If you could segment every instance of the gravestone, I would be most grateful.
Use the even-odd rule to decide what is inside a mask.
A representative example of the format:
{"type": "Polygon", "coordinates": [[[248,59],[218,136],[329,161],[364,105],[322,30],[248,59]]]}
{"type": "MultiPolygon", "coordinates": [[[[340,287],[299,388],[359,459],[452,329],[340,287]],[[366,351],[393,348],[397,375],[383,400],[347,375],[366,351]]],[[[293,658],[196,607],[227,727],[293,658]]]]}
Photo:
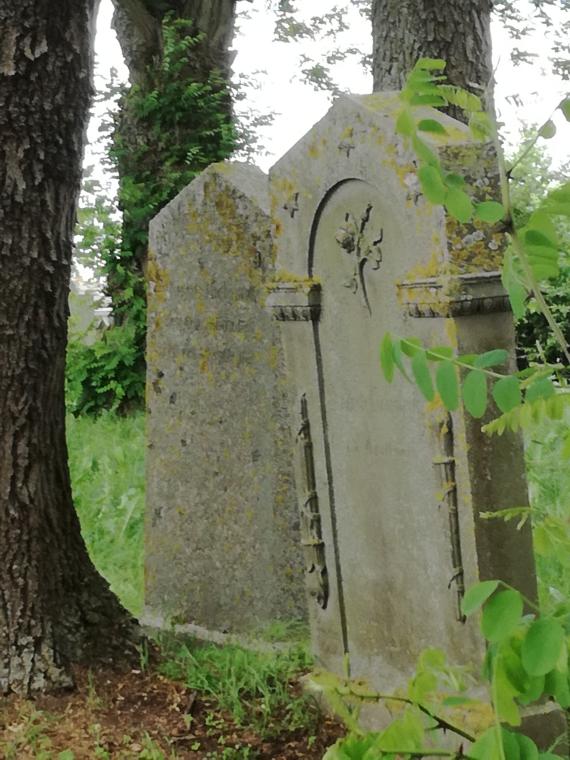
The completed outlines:
{"type": "Polygon", "coordinates": [[[178,624],[203,637],[221,640],[226,632],[255,634],[275,621],[304,619],[306,614],[292,458],[288,426],[287,392],[279,327],[265,307],[267,285],[273,275],[267,176],[254,167],[240,163],[210,166],[163,209],[151,223],[148,310],[147,378],[148,438],[145,582],[145,622],[159,626],[178,624]]]}
{"type": "MultiPolygon", "coordinates": [[[[297,478],[305,543],[311,547],[306,576],[321,589],[310,604],[313,647],[321,665],[342,675],[347,654],[353,675],[364,677],[384,692],[400,688],[414,670],[419,653],[428,646],[444,649],[453,663],[479,665],[485,651],[476,620],[462,617],[460,605],[465,588],[478,580],[501,578],[534,599],[537,592],[530,531],[499,520],[482,520],[481,513],[527,504],[522,442],[518,436],[506,434],[499,440],[481,434],[481,420],[473,420],[462,410],[450,415],[438,403],[426,404],[416,385],[397,378],[391,385],[382,378],[378,353],[383,334],[418,337],[427,345],[452,345],[465,354],[503,347],[514,353],[513,321],[498,271],[504,236],[479,223],[460,224],[426,201],[419,190],[413,156],[395,133],[396,94],[379,93],[369,96],[341,98],[318,124],[274,166],[270,173],[277,269],[283,280],[276,283],[268,303],[281,320],[287,367],[295,389],[290,398],[290,412],[298,450],[297,478]],[[300,309],[308,314],[306,321],[293,318],[300,309]]],[[[498,197],[497,161],[491,146],[471,141],[467,127],[440,114],[450,137],[433,145],[444,165],[466,177],[480,200],[498,197]]]]}

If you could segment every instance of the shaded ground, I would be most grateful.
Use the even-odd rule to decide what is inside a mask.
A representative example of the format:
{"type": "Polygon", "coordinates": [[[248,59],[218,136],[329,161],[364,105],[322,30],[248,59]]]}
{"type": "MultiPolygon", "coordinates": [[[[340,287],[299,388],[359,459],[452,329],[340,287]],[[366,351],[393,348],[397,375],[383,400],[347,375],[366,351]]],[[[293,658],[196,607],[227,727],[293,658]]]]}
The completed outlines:
{"type": "MultiPolygon", "coordinates": [[[[145,672],[135,670],[119,673],[108,670],[90,671],[76,670],[77,691],[56,696],[40,697],[32,701],[10,697],[0,701],[0,757],[4,760],[125,760],[133,758],[144,760],[170,760],[176,758],[209,758],[223,760],[277,760],[293,758],[321,759],[325,750],[343,733],[342,727],[328,716],[318,715],[311,733],[306,730],[285,731],[271,738],[261,737],[249,728],[236,726],[231,717],[218,709],[215,703],[152,670],[145,672]]],[[[293,697],[299,690],[298,684],[290,684],[293,697]]]]}

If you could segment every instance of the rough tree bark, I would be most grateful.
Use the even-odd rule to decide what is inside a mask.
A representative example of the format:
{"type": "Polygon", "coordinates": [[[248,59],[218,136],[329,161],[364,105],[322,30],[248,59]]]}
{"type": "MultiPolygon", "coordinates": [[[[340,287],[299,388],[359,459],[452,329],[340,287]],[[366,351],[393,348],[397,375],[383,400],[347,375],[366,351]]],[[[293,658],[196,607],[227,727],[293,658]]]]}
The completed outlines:
{"type": "Polygon", "coordinates": [[[72,685],[69,665],[113,652],[130,641],[134,628],[131,618],[118,603],[88,557],[72,501],[65,434],[64,375],[72,240],[80,182],[84,137],[91,91],[92,36],[98,0],[22,0],[0,3],[0,154],[0,526],[0,692],[27,693],[72,685]]]}
{"type": "MultiPolygon", "coordinates": [[[[168,13],[175,19],[185,19],[193,21],[192,34],[201,35],[201,42],[189,50],[187,66],[178,76],[183,75],[189,84],[193,82],[205,83],[214,70],[221,73],[222,79],[229,83],[231,59],[229,49],[233,35],[236,0],[113,0],[115,10],[113,24],[129,71],[131,83],[149,91],[155,90],[154,73],[163,58],[162,22],[168,13]]],[[[119,177],[131,176],[139,181],[142,170],[159,177],[167,166],[170,173],[188,168],[184,151],[182,155],[185,166],[179,165],[162,145],[160,150],[148,153],[145,167],[134,165],[128,151],[118,160],[119,177]]],[[[130,110],[128,98],[124,98],[116,126],[117,134],[126,146],[132,145],[134,154],[137,146],[143,144],[152,148],[158,137],[148,133],[148,122],[137,118],[130,110]]],[[[159,211],[161,207],[154,207],[148,216],[141,216],[140,209],[131,215],[128,205],[124,204],[123,240],[129,241],[134,237],[144,240],[151,216],[159,211]]],[[[109,272],[109,292],[113,301],[116,322],[121,322],[125,310],[121,308],[123,284],[121,277],[116,278],[109,272]]],[[[126,267],[141,275],[146,261],[146,244],[140,243],[135,251],[127,251],[126,267]]],[[[162,206],[183,188],[173,185],[170,195],[163,200],[162,206]]],[[[227,119],[231,121],[231,101],[227,97],[227,119]]],[[[172,141],[183,139],[177,130],[172,130],[172,141]]],[[[206,167],[198,166],[198,171],[206,167]]]]}
{"type": "Polygon", "coordinates": [[[216,68],[228,74],[230,62],[229,48],[233,35],[236,0],[144,0],[113,0],[115,10],[113,22],[130,74],[131,82],[139,84],[144,82],[148,69],[162,53],[161,23],[167,13],[172,13],[175,18],[192,19],[195,23],[195,31],[204,35],[204,41],[196,53],[196,69],[209,71],[216,68]]]}
{"type": "Polygon", "coordinates": [[[374,91],[400,89],[409,71],[420,57],[442,58],[447,62],[446,73],[450,83],[470,90],[481,96],[491,91],[492,66],[491,51],[490,18],[492,7],[491,0],[397,0],[373,0],[372,10],[373,32],[373,68],[374,91]]]}

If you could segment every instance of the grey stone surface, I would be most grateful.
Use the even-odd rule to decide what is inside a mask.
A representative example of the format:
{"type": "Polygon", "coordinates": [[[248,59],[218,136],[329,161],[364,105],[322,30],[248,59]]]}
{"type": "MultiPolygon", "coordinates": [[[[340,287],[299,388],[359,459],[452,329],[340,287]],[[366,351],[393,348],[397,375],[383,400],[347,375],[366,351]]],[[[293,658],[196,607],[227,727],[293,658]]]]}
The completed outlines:
{"type": "MultiPolygon", "coordinates": [[[[326,578],[326,606],[316,593],[310,611],[314,649],[321,664],[342,674],[345,654],[349,655],[352,673],[387,691],[400,687],[411,673],[421,650],[434,645],[445,650],[452,662],[477,665],[485,651],[476,620],[463,620],[459,606],[464,587],[480,579],[503,578],[534,599],[536,585],[530,530],[480,518],[479,513],[528,503],[521,442],[515,435],[495,441],[480,434],[481,424],[461,411],[449,416],[439,404],[426,404],[416,386],[400,379],[389,385],[381,376],[377,353],[384,333],[418,337],[432,345],[451,344],[468,353],[514,346],[512,319],[496,273],[504,239],[477,224],[460,225],[426,202],[419,192],[413,158],[395,133],[396,95],[381,93],[370,96],[340,98],[327,115],[269,172],[278,276],[270,305],[282,325],[287,366],[296,389],[289,399],[293,431],[310,429],[310,452],[307,460],[306,436],[301,435],[296,480],[310,535],[314,538],[315,575],[326,578]],[[309,318],[297,319],[300,308],[309,318]]],[[[449,139],[433,145],[446,165],[466,175],[481,199],[497,197],[497,166],[491,146],[471,142],[466,127],[448,119],[449,139]]]]}
{"type": "Polygon", "coordinates": [[[146,617],[154,622],[188,624],[214,632],[253,633],[275,621],[304,618],[306,608],[299,540],[298,510],[293,485],[292,459],[287,414],[287,392],[278,324],[265,307],[266,285],[273,272],[267,178],[260,170],[242,163],[210,166],[153,219],[150,231],[148,360],[147,495],[145,581],[146,617]]]}

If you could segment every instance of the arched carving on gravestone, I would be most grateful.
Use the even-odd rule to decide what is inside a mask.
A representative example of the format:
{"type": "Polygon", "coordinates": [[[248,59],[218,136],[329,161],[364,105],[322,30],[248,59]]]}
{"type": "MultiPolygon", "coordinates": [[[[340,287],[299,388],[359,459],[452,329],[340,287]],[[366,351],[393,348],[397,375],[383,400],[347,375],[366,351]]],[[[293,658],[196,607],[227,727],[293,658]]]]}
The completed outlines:
{"type": "Polygon", "coordinates": [[[301,541],[304,549],[305,569],[308,576],[309,594],[313,596],[320,607],[325,610],[328,601],[329,589],[324,542],[322,538],[321,518],[317,491],[310,423],[306,396],[303,394],[300,401],[300,411],[301,423],[297,438],[301,450],[302,464],[304,479],[304,497],[301,507],[301,541]]]}
{"type": "MultiPolygon", "coordinates": [[[[382,261],[382,252],[381,245],[384,239],[384,230],[382,226],[377,229],[370,226],[372,212],[374,207],[372,203],[368,202],[359,218],[348,210],[340,221],[335,236],[335,241],[345,253],[353,258],[353,271],[344,285],[355,293],[360,292],[368,313],[372,313],[367,291],[365,275],[368,264],[371,264],[372,271],[379,271],[382,261]]],[[[361,182],[368,185],[364,180],[355,177],[345,179],[331,187],[324,196],[315,215],[310,236],[308,269],[309,277],[313,277],[313,262],[314,238],[319,225],[321,215],[329,200],[332,196],[342,185],[352,182],[361,182]]],[[[375,192],[371,185],[371,193],[375,192]]]]}

